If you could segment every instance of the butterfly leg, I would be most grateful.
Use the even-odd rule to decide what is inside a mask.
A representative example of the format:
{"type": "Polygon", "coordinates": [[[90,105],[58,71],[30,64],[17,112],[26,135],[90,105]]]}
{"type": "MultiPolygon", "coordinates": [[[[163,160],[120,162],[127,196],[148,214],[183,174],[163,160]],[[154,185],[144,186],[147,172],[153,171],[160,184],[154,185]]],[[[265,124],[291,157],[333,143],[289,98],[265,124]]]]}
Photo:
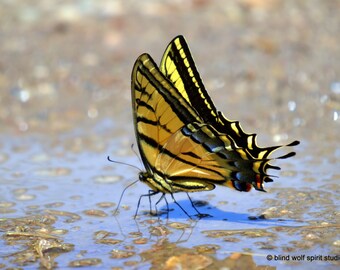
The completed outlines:
{"type": "Polygon", "coordinates": [[[173,200],[176,205],[180,208],[181,208],[182,211],[191,219],[193,219],[191,217],[185,210],[175,199],[173,195],[173,193],[170,193],[173,200]]]}
{"type": "Polygon", "coordinates": [[[212,216],[208,214],[204,214],[200,213],[196,207],[195,206],[191,198],[192,197],[190,197],[188,192],[186,192],[187,195],[190,201],[192,206],[195,210],[197,213],[198,218],[208,217],[212,217],[212,216]]]}
{"type": "Polygon", "coordinates": [[[152,213],[152,207],[151,198],[152,194],[154,191],[153,190],[149,190],[148,192],[149,204],[150,209],[150,213],[152,213]]]}
{"type": "Polygon", "coordinates": [[[166,196],[164,196],[164,197],[166,204],[167,209],[167,213],[169,213],[169,211],[170,211],[168,202],[166,198],[166,196]]]}
{"type": "Polygon", "coordinates": [[[167,212],[167,220],[169,217],[169,211],[170,211],[168,202],[166,198],[166,196],[164,196],[165,202],[166,202],[167,212]]]}
{"type": "Polygon", "coordinates": [[[169,216],[169,210],[170,212],[169,206],[165,193],[163,193],[163,194],[160,198],[155,205],[156,209],[156,213],[157,211],[157,205],[164,197],[164,199],[166,203],[166,207],[167,219],[169,216]]]}
{"type": "Polygon", "coordinates": [[[162,199],[165,199],[167,206],[168,209],[168,203],[164,192],[162,195],[156,203],[155,205],[156,213],[157,217],[158,215],[158,211],[157,206],[162,199]]]}
{"type": "Polygon", "coordinates": [[[149,190],[148,194],[141,195],[138,201],[137,208],[134,216],[134,220],[136,218],[138,211],[141,201],[142,197],[147,197],[145,196],[149,197],[150,207],[150,211],[151,209],[151,196],[155,195],[159,193],[159,191],[149,190]]]}

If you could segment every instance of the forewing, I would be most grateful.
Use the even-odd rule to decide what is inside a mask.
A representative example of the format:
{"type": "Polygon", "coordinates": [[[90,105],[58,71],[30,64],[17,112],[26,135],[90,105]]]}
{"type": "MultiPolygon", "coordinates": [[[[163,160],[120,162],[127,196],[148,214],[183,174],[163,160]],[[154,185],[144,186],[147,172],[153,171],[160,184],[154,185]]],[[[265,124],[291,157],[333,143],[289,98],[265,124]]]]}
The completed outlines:
{"type": "Polygon", "coordinates": [[[169,137],[182,127],[186,121],[194,121],[199,119],[196,113],[161,72],[160,72],[152,58],[147,54],[142,54],[136,61],[132,72],[132,76],[131,80],[132,84],[132,103],[136,138],[142,159],[147,170],[153,171],[155,161],[161,149],[167,141],[169,137]]]}
{"type": "Polygon", "coordinates": [[[163,55],[160,66],[161,71],[174,85],[179,91],[182,96],[195,108],[202,119],[207,123],[213,123],[218,121],[216,109],[205,88],[201,78],[196,67],[188,46],[183,36],[180,35],[176,37],[170,42],[163,55]]]}

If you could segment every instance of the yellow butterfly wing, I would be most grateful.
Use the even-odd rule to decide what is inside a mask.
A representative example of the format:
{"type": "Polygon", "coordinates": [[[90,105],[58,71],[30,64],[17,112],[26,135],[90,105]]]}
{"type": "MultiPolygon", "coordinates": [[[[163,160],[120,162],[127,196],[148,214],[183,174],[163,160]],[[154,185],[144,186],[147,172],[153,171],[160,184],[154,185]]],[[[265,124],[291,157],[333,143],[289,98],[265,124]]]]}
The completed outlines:
{"type": "Polygon", "coordinates": [[[216,184],[231,187],[241,191],[249,191],[253,184],[256,188],[258,184],[256,181],[258,174],[253,171],[253,162],[243,160],[237,150],[232,147],[225,149],[223,141],[225,137],[217,132],[212,126],[198,123],[192,123],[187,125],[170,137],[157,158],[155,166],[157,171],[161,171],[163,176],[172,187],[172,192],[180,192],[178,191],[192,192],[204,190],[210,190],[214,188],[216,184]]]}
{"type": "Polygon", "coordinates": [[[218,122],[218,118],[217,111],[205,88],[190,52],[189,48],[183,36],[180,35],[176,37],[170,42],[165,51],[162,58],[159,69],[174,85],[185,99],[195,108],[202,119],[207,123],[213,123],[218,122]]]}
{"type": "MultiPolygon", "coordinates": [[[[269,164],[271,154],[276,150],[282,147],[282,145],[262,148],[257,145],[256,140],[256,134],[249,134],[244,132],[238,121],[230,121],[220,112],[215,107],[204,86],[196,67],[188,46],[183,36],[177,36],[169,44],[164,53],[160,66],[161,71],[176,87],[185,100],[196,110],[203,122],[212,125],[218,131],[226,135],[233,140],[235,144],[239,149],[239,153],[243,156],[245,160],[253,161],[254,165],[254,171],[259,173],[264,178],[256,181],[261,182],[269,182],[273,180],[267,176],[266,169],[280,169],[280,168],[269,164]]],[[[296,153],[292,152],[288,154],[277,158],[281,159],[293,156],[296,153]]],[[[294,146],[300,143],[297,140],[285,146],[294,146]]],[[[262,186],[262,184],[257,186],[262,186]]]]}
{"type": "Polygon", "coordinates": [[[177,92],[177,91],[158,69],[151,57],[147,54],[142,54],[136,61],[133,69],[131,83],[132,81],[132,105],[136,138],[142,159],[146,168],[149,172],[153,171],[153,167],[161,149],[170,137],[178,130],[185,125],[185,121],[195,121],[199,119],[195,112],[191,107],[177,92]],[[169,105],[174,99],[176,106],[169,105]]]}
{"type": "Polygon", "coordinates": [[[240,151],[227,136],[218,132],[211,126],[203,123],[197,113],[178,91],[165,77],[159,70],[149,54],[143,54],[136,61],[132,74],[132,102],[134,117],[136,137],[141,156],[148,173],[141,178],[154,190],[169,193],[181,191],[196,191],[213,189],[215,184],[225,185],[241,190],[248,191],[252,185],[256,186],[257,173],[253,171],[254,161],[244,160],[240,151]]]}

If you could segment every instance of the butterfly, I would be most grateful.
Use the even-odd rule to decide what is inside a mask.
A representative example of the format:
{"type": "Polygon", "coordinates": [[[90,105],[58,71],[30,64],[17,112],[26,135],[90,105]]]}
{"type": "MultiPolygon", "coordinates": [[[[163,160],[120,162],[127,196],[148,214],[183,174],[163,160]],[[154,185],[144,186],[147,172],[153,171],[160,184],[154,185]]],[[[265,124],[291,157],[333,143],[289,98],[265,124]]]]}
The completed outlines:
{"type": "MultiPolygon", "coordinates": [[[[256,145],[256,135],[244,133],[238,121],[231,121],[226,118],[216,109],[203,84],[183,36],[177,36],[170,43],[165,51],[159,67],[149,54],[145,53],[138,57],[133,68],[131,81],[132,105],[135,131],[138,147],[145,170],[139,174],[139,180],[148,185],[150,189],[149,193],[141,196],[138,202],[137,211],[142,197],[146,196],[150,197],[161,192],[161,197],[156,204],[167,194],[171,195],[175,203],[188,215],[186,211],[176,202],[173,194],[179,192],[193,192],[213,190],[216,185],[228,186],[240,191],[249,191],[252,187],[263,192],[263,182],[269,182],[273,181],[267,173],[267,169],[280,169],[269,164],[271,153],[282,146],[277,146],[261,148],[256,145]]],[[[279,158],[287,158],[296,154],[292,152],[279,158]]],[[[297,145],[298,140],[284,146],[292,146],[297,145]]]]}

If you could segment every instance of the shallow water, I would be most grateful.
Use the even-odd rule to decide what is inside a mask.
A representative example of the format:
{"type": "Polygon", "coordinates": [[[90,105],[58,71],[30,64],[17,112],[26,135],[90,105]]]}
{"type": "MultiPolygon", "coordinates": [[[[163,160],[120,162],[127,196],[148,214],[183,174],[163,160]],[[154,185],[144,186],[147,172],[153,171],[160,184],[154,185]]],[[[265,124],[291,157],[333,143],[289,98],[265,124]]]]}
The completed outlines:
{"type": "MultiPolygon", "coordinates": [[[[340,118],[339,73],[338,19],[335,13],[336,1],[297,3],[293,1],[235,1],[226,6],[207,1],[192,1],[188,4],[172,3],[158,4],[152,0],[147,4],[133,5],[127,1],[102,1],[100,5],[90,1],[54,3],[41,0],[33,7],[23,3],[1,3],[1,24],[0,93],[0,268],[68,268],[75,267],[107,269],[171,269],[180,266],[184,269],[245,269],[306,269],[337,269],[339,265],[339,167],[340,151],[338,139],[340,118]],[[108,162],[108,158],[143,168],[136,153],[131,115],[129,81],[133,62],[141,52],[147,51],[158,61],[167,43],[179,32],[186,36],[205,83],[218,107],[230,118],[239,119],[245,130],[259,133],[259,142],[261,146],[301,140],[301,145],[294,148],[298,156],[276,162],[281,168],[274,183],[266,184],[266,193],[254,191],[243,193],[219,187],[210,192],[193,193],[191,197],[199,211],[212,216],[199,219],[185,194],[175,194],[176,201],[194,218],[189,219],[168,195],[169,214],[164,199],[158,205],[159,216],[149,215],[149,200],[143,197],[135,220],[138,198],[149,190],[139,181],[125,192],[117,214],[115,210],[123,189],[137,179],[139,170],[126,165],[108,162]]],[[[152,198],[153,211],[158,199],[158,195],[152,198]]]]}
{"type": "MultiPolygon", "coordinates": [[[[220,265],[231,266],[237,262],[253,267],[261,265],[282,266],[307,263],[307,257],[300,261],[274,261],[269,261],[265,256],[272,255],[292,256],[336,255],[338,251],[337,199],[336,182],[331,173],[325,174],[325,183],[314,182],[313,187],[307,187],[312,181],[301,168],[305,167],[297,157],[294,163],[284,164],[291,169],[286,170],[269,193],[250,192],[245,194],[223,188],[218,188],[212,192],[192,194],[193,201],[198,200],[197,208],[203,213],[208,213],[211,217],[190,220],[169,198],[169,206],[171,210],[168,215],[152,216],[148,214],[149,205],[147,199],[142,200],[137,218],[133,218],[139,196],[147,191],[146,187],[139,183],[128,189],[124,197],[118,214],[114,215],[116,204],[126,182],[136,178],[136,171],[126,168],[122,165],[109,164],[102,153],[95,153],[88,151],[77,153],[69,152],[56,146],[49,148],[47,155],[39,141],[28,144],[24,140],[8,139],[0,154],[8,157],[2,164],[1,228],[2,236],[1,244],[4,248],[1,252],[2,263],[8,267],[22,265],[26,268],[35,268],[38,263],[46,266],[54,260],[60,268],[77,264],[125,267],[130,265],[139,269],[148,268],[152,265],[157,269],[178,261],[184,263],[190,259],[201,262],[216,268],[220,265]],[[34,254],[40,245],[44,256],[40,257],[34,254]],[[294,177],[294,185],[290,184],[294,177]]],[[[192,215],[196,214],[186,196],[176,193],[176,201],[192,215]]],[[[309,263],[312,268],[334,263],[319,261],[309,263]]],[[[137,158],[123,158],[131,163],[137,158]]],[[[162,201],[159,208],[167,209],[162,201]]]]}

